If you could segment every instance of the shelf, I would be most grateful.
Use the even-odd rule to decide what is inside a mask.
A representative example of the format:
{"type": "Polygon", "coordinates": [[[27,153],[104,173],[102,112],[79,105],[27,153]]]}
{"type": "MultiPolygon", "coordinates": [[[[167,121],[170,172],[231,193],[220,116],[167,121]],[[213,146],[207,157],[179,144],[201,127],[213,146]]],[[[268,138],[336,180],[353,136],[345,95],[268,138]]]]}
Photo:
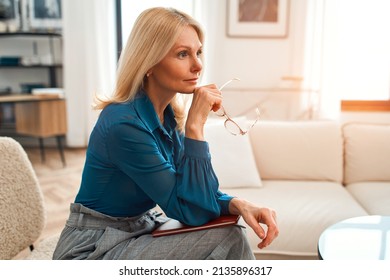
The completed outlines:
{"type": "Polygon", "coordinates": [[[42,36],[57,37],[61,37],[62,35],[61,33],[53,32],[2,32],[1,34],[0,32],[0,37],[8,37],[27,36],[42,36]]]}
{"type": "Polygon", "coordinates": [[[38,64],[36,65],[0,65],[0,68],[61,68],[62,66],[62,64],[44,65],[38,64]]]}
{"type": "Polygon", "coordinates": [[[65,99],[61,96],[54,94],[39,95],[29,94],[10,94],[12,95],[2,96],[0,98],[0,104],[3,103],[19,103],[23,102],[42,101],[54,101],[63,100],[65,99]]]}

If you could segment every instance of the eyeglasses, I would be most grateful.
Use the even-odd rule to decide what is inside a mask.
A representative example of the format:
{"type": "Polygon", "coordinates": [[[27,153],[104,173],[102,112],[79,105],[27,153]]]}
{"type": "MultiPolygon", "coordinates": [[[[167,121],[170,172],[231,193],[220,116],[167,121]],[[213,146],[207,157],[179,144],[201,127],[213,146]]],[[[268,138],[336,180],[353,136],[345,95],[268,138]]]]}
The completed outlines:
{"type": "MultiPolygon", "coordinates": [[[[240,135],[244,135],[249,132],[249,131],[257,122],[260,118],[260,112],[259,107],[255,109],[256,114],[256,118],[254,122],[248,129],[244,130],[230,117],[222,105],[219,110],[215,112],[218,116],[227,118],[225,119],[224,125],[228,132],[235,136],[240,135]]],[[[241,80],[237,78],[233,78],[222,85],[219,89],[221,92],[223,88],[229,84],[234,81],[239,81],[241,80]]]]}

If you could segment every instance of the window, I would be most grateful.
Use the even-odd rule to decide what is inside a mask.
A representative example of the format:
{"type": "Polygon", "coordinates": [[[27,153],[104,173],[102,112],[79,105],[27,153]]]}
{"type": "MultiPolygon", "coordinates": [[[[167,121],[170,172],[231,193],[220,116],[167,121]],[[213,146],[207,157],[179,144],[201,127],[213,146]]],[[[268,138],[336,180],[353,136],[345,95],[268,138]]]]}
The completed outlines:
{"type": "Polygon", "coordinates": [[[387,13],[390,9],[390,1],[384,0],[374,0],[370,1],[362,0],[345,0],[341,1],[337,1],[337,11],[329,11],[327,18],[331,17],[338,22],[336,25],[334,47],[337,64],[333,70],[338,74],[335,78],[338,90],[342,93],[341,109],[344,111],[390,111],[390,32],[389,34],[390,18],[387,13]]]}
{"type": "Polygon", "coordinates": [[[174,0],[145,0],[139,1],[117,0],[118,14],[119,12],[118,18],[120,18],[120,22],[118,22],[118,54],[126,43],[129,35],[136,19],[141,12],[148,8],[161,6],[166,7],[174,7],[191,15],[193,14],[193,5],[192,1],[174,0]]]}

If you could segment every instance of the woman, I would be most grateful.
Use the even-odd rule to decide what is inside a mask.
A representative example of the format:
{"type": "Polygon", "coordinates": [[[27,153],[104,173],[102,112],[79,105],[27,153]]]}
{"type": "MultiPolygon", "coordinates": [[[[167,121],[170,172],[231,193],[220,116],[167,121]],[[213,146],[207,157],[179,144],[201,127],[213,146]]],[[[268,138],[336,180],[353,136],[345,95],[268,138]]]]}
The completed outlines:
{"type": "Polygon", "coordinates": [[[200,25],[187,15],[174,9],[153,8],[143,12],[138,18],[120,59],[116,91],[109,101],[101,101],[97,108],[103,109],[91,134],[80,189],[71,208],[71,212],[54,253],[53,259],[254,259],[242,228],[235,226],[154,238],[149,233],[165,220],[152,210],[158,204],[166,215],[189,225],[199,225],[225,214],[240,214],[262,240],[258,247],[263,248],[271,243],[278,233],[274,210],[262,208],[218,191],[218,181],[211,165],[208,145],[203,136],[203,128],[210,110],[217,111],[221,105],[221,94],[215,85],[196,87],[202,68],[201,58],[203,37],[200,25]],[[178,93],[194,95],[187,117],[176,99],[178,93]],[[268,225],[267,235],[260,226],[259,222],[268,225]]]}

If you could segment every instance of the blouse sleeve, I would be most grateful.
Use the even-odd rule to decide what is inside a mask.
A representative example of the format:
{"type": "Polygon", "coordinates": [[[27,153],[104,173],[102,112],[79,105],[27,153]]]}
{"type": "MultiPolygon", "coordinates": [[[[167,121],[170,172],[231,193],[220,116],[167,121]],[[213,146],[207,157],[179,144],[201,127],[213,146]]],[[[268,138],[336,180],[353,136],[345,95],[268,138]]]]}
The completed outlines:
{"type": "Polygon", "coordinates": [[[228,214],[228,206],[232,197],[223,193],[218,190],[218,180],[213,170],[207,142],[184,138],[184,150],[175,167],[163,155],[153,134],[141,126],[135,124],[121,123],[111,127],[108,138],[110,159],[120,170],[128,175],[142,190],[148,196],[159,205],[168,216],[190,225],[200,225],[223,214],[228,214]]]}

